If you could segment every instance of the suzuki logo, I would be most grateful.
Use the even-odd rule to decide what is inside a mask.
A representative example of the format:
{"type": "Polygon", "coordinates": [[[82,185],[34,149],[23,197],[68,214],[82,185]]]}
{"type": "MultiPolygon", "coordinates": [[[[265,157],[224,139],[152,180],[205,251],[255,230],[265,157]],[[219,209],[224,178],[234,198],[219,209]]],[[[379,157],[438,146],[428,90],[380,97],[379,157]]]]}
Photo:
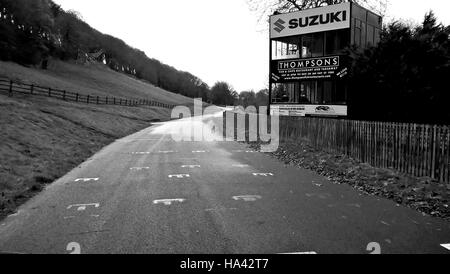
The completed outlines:
{"type": "Polygon", "coordinates": [[[281,33],[285,28],[284,24],[287,23],[281,19],[279,19],[274,23],[275,27],[274,30],[278,32],[279,33],[281,33]]]}

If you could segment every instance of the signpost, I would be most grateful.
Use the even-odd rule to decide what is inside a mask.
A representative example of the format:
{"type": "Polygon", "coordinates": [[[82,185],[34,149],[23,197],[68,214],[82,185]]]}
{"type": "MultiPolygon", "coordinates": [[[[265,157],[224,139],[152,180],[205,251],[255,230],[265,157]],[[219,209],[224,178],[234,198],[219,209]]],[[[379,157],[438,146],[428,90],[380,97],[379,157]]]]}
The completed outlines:
{"type": "Polygon", "coordinates": [[[301,35],[318,32],[350,28],[350,19],[351,3],[347,1],[346,3],[338,4],[295,12],[283,14],[274,15],[270,17],[270,39],[292,36],[301,35]]]}

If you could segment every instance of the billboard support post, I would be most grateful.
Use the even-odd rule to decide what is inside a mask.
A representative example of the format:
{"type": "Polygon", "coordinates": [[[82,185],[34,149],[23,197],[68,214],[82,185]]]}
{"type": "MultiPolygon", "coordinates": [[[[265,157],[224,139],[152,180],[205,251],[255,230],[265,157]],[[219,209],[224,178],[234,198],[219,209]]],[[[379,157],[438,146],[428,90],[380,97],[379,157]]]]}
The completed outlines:
{"type": "Polygon", "coordinates": [[[269,102],[268,101],[267,115],[270,116],[271,114],[272,92],[272,83],[271,78],[272,70],[272,66],[270,65],[272,61],[272,40],[269,32],[269,94],[268,98],[269,102]]]}

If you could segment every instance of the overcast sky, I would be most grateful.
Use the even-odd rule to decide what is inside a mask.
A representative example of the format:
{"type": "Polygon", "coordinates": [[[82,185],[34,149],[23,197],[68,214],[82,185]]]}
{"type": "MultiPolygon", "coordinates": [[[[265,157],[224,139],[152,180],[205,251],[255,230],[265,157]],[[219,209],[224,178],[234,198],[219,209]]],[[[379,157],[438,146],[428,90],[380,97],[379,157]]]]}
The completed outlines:
{"type": "MultiPolygon", "coordinates": [[[[101,32],[110,34],[123,40],[131,46],[141,49],[150,57],[155,58],[178,69],[188,71],[202,79],[211,86],[217,81],[227,81],[239,92],[246,90],[258,90],[267,87],[268,75],[268,32],[261,31],[262,27],[253,13],[249,10],[245,0],[126,0],[53,0],[66,9],[72,9],[81,13],[86,22],[101,32]]],[[[450,26],[450,0],[391,0],[386,20],[397,19],[404,19],[415,22],[420,22],[427,11],[433,9],[441,22],[450,26]]]]}

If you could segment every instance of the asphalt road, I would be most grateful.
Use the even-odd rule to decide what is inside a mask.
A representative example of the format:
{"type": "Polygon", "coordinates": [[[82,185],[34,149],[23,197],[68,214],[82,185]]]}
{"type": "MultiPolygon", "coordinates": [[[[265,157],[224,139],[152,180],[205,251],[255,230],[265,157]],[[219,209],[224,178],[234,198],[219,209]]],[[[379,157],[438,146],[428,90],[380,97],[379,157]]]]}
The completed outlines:
{"type": "MultiPolygon", "coordinates": [[[[244,144],[233,142],[176,142],[170,135],[192,124],[184,120],[156,125],[113,143],[48,187],[40,194],[20,208],[19,212],[0,223],[0,253],[127,253],[164,254],[259,253],[268,254],[314,252],[319,254],[340,253],[368,254],[368,244],[372,245],[382,253],[450,253],[440,245],[450,243],[450,223],[429,217],[381,198],[365,196],[348,186],[335,185],[311,171],[286,166],[268,155],[252,151],[244,144]]],[[[197,119],[194,123],[201,124],[206,121],[197,119]]]]}

